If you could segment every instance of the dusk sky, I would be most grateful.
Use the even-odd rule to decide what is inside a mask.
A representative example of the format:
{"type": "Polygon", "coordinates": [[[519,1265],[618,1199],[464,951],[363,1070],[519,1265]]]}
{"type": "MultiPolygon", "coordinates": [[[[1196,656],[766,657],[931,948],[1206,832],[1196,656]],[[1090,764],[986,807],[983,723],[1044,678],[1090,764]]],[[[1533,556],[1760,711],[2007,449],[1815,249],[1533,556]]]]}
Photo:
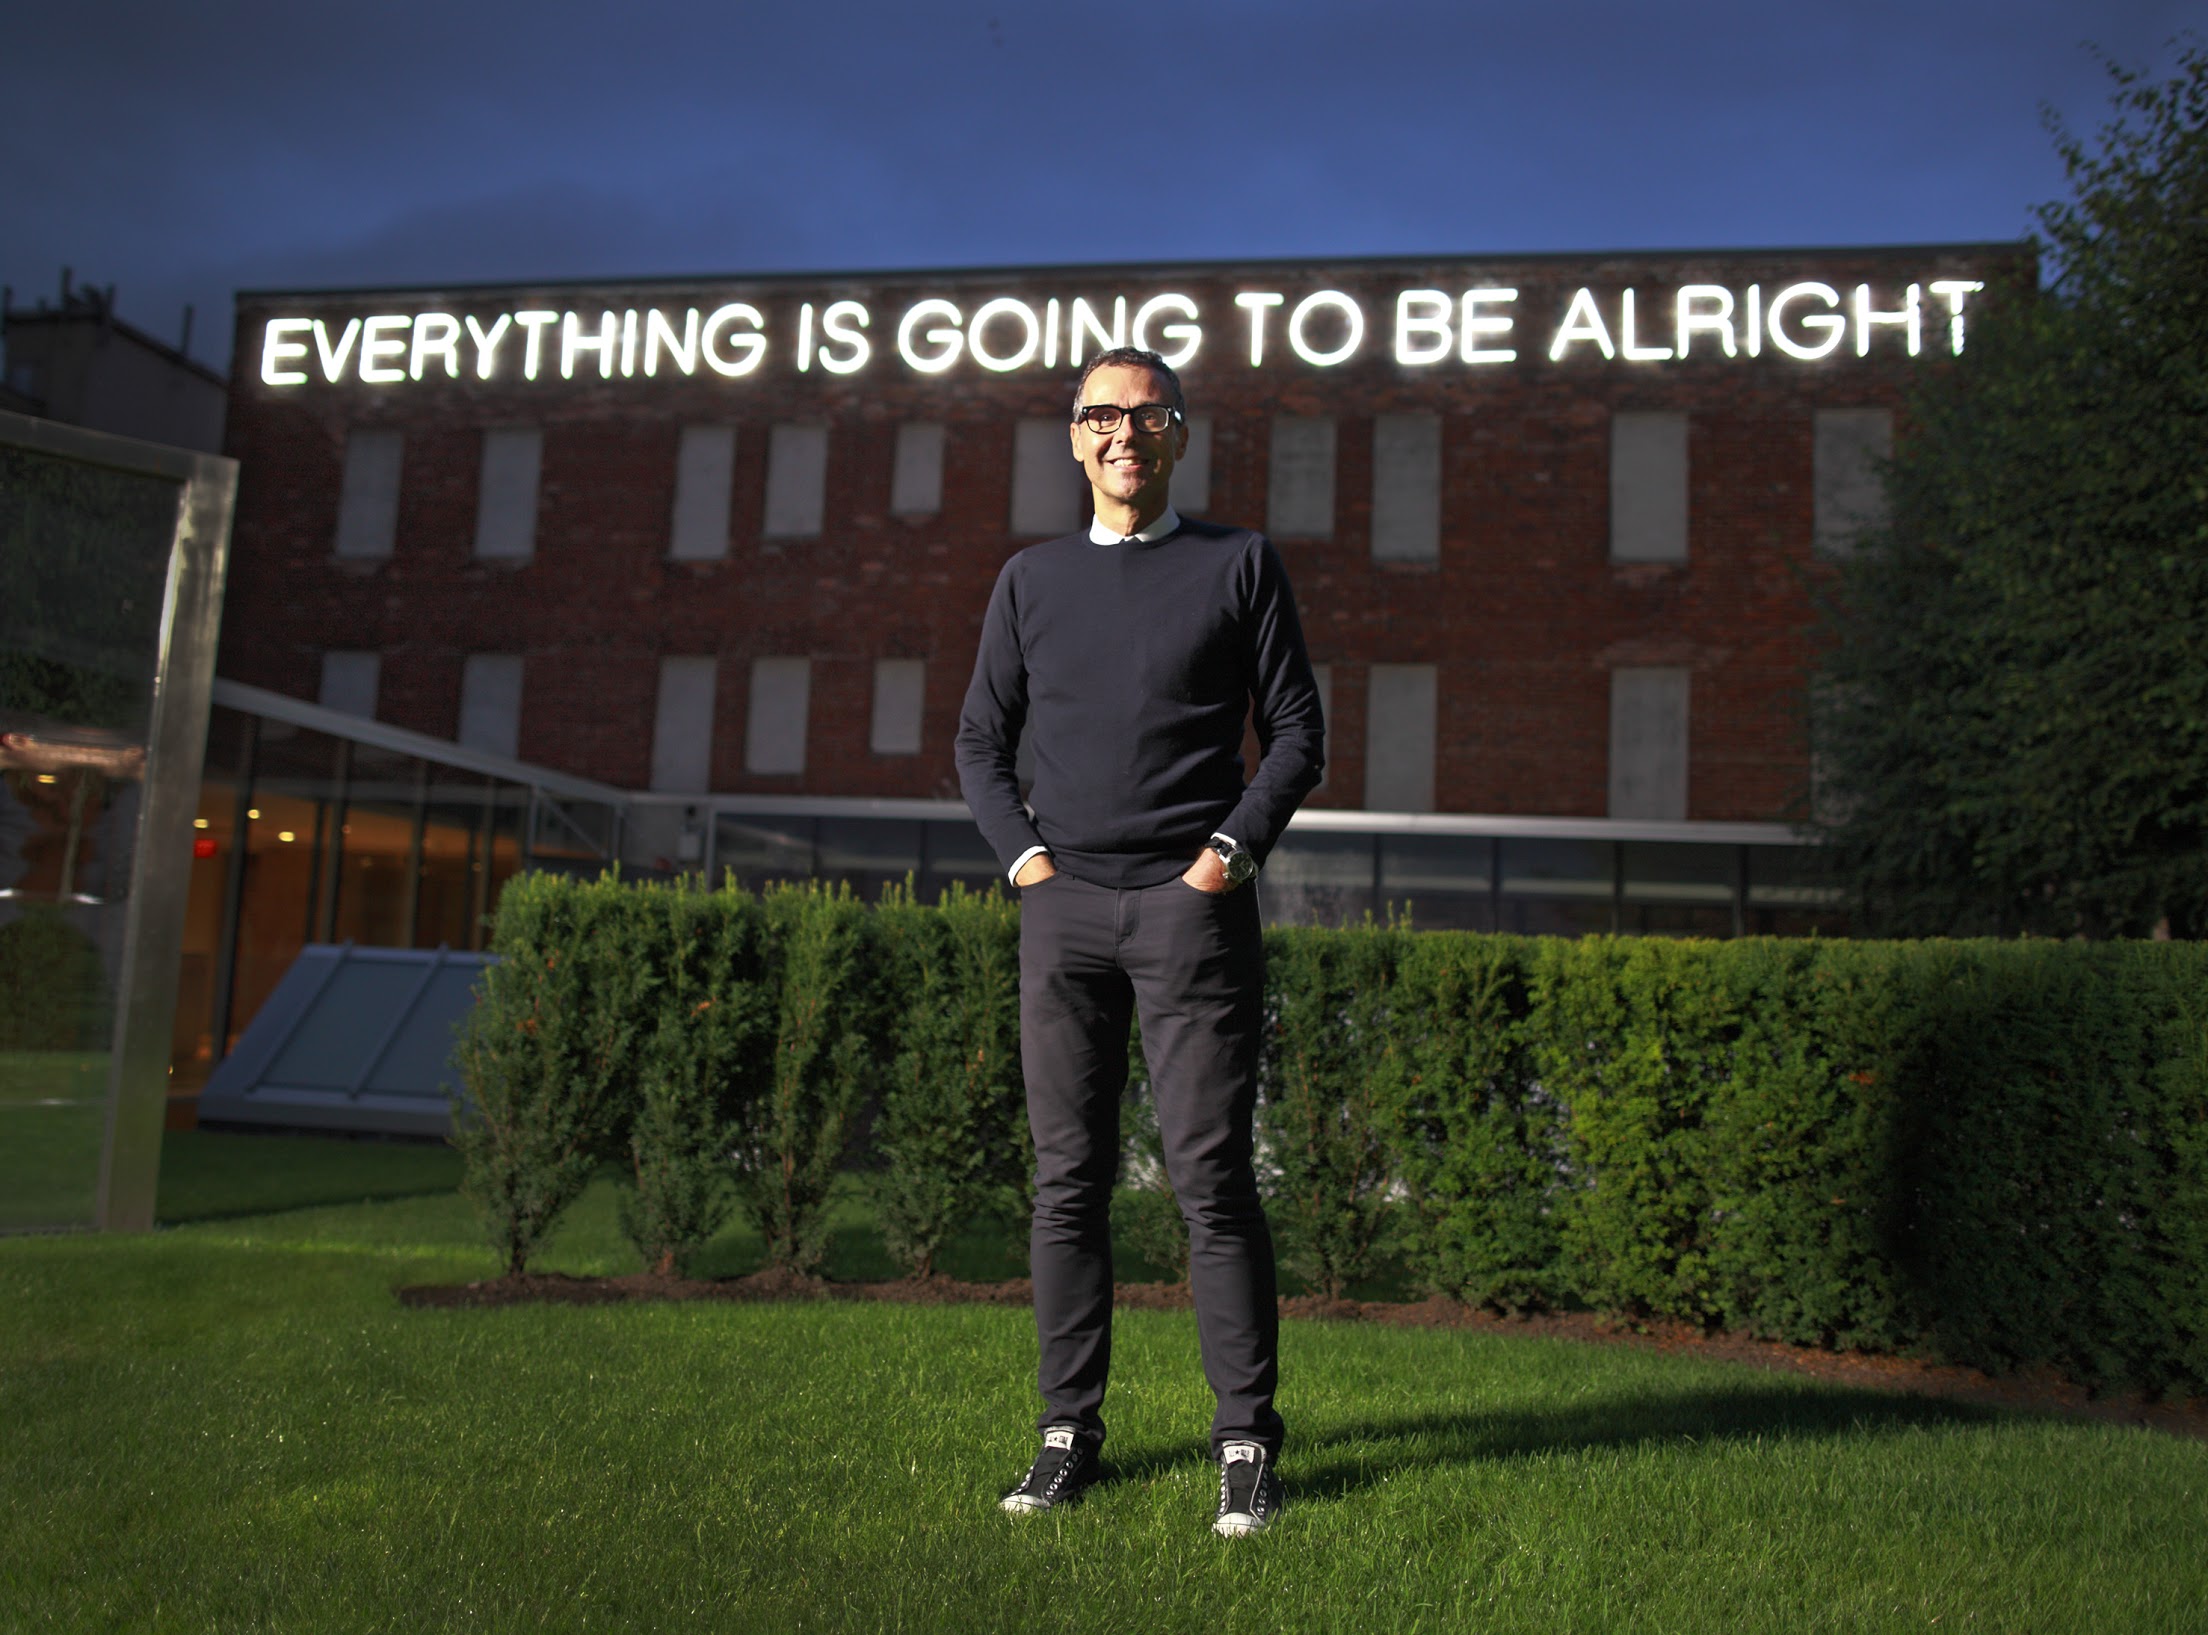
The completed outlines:
{"type": "Polygon", "coordinates": [[[234,290],[1043,263],[1996,240],[2028,233],[2034,206],[2065,191],[2041,107],[2090,132],[2107,116],[2110,79],[2090,48],[2161,78],[2173,69],[2172,36],[2208,27],[2208,0],[1849,0],[1822,6],[1719,0],[1664,6],[1585,0],[1514,6],[1398,0],[1198,0],[1194,3],[677,3],[601,9],[544,0],[357,5],[85,1],[13,7],[0,54],[0,275],[21,303],[54,298],[63,264],[82,282],[118,285],[120,316],[173,341],[186,301],[199,309],[193,354],[227,369],[234,290]]]}

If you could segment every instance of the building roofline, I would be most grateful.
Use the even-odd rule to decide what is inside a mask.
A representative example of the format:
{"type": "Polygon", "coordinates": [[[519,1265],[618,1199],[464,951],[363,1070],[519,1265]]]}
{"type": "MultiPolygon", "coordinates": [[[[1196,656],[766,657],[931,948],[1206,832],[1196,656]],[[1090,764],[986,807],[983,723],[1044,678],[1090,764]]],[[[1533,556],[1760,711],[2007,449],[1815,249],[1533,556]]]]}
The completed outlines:
{"type": "Polygon", "coordinates": [[[212,385],[227,390],[228,377],[125,319],[80,307],[58,308],[12,306],[4,315],[5,328],[69,325],[94,325],[118,333],[158,354],[166,361],[195,373],[212,385]]]}
{"type": "Polygon", "coordinates": [[[925,278],[962,279],[989,276],[1030,278],[1081,273],[1161,273],[1347,265],[1381,268],[1454,263],[1559,263],[1635,259],[1688,260],[1711,257],[1937,254],[1986,252],[2038,254],[2037,241],[2028,236],[2010,240],[1804,246],[1756,246],[1481,252],[1443,252],[1373,256],[1310,255],[1248,258],[1129,260],[1125,261],[822,269],[775,272],[705,272],[680,275],[612,276],[412,284],[273,287],[237,290],[236,303],[306,297],[329,298],[380,295],[443,295],[521,290],[685,288],[703,285],[793,285],[831,281],[899,281],[925,278]]]}

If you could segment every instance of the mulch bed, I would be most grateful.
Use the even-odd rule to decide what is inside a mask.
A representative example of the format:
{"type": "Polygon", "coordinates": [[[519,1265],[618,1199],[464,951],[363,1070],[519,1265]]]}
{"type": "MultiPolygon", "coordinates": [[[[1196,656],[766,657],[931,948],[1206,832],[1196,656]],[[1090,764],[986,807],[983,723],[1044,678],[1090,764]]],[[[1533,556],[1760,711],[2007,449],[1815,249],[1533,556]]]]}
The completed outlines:
{"type": "MultiPolygon", "coordinates": [[[[2135,1394],[2099,1395],[2043,1369],[1996,1377],[1973,1369],[1890,1355],[1833,1351],[1705,1331],[1681,1323],[1631,1323],[1586,1312],[1503,1316],[1439,1297],[1416,1302],[1353,1301],[1304,1294],[1281,1300],[1282,1316],[1302,1320],[1374,1322],[1399,1327],[1476,1329],[1494,1333],[1643,1347],[1662,1352],[1739,1362],[1776,1372],[1802,1374],[1834,1384],[2151,1428],[2208,1441],[2208,1398],[2157,1400],[2135,1394]]],[[[402,1306],[437,1309],[477,1309],[536,1303],[596,1305],[665,1300],[771,1301],[800,1299],[865,1300],[918,1305],[981,1304],[1028,1308],[1033,1296],[1029,1279],[968,1283],[948,1278],[848,1283],[769,1270],[734,1279],[696,1280],[642,1273],[592,1278],[543,1273],[460,1284],[412,1285],[395,1291],[402,1306]]],[[[1114,1303],[1122,1310],[1187,1310],[1192,1302],[1185,1284],[1117,1284],[1114,1303]]]]}

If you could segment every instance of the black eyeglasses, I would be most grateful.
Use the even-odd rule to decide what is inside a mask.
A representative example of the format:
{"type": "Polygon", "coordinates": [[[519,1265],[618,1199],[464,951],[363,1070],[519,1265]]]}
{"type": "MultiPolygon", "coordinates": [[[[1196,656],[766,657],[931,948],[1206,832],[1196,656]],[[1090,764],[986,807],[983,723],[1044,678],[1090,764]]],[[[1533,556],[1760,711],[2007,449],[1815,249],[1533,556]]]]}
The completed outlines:
{"type": "Polygon", "coordinates": [[[1135,431],[1147,435],[1160,435],[1182,420],[1182,412],[1167,405],[1151,403],[1126,409],[1110,404],[1094,404],[1077,409],[1073,418],[1096,434],[1109,435],[1117,431],[1123,420],[1131,420],[1135,431]]]}

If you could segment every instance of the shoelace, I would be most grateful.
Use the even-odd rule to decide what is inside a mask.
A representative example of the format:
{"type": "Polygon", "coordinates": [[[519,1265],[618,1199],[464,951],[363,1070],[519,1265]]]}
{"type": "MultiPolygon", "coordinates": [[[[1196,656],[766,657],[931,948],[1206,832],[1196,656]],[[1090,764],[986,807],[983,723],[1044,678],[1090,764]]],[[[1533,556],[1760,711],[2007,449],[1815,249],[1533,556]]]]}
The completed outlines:
{"type": "Polygon", "coordinates": [[[1261,1458],[1234,1461],[1222,1465],[1221,1514],[1255,1513],[1257,1495],[1261,1485],[1264,1462],[1261,1458]]]}
{"type": "Polygon", "coordinates": [[[1078,1456],[1078,1448],[1045,1447],[1037,1456],[1021,1491],[1047,1492],[1068,1464],[1078,1456]]]}

